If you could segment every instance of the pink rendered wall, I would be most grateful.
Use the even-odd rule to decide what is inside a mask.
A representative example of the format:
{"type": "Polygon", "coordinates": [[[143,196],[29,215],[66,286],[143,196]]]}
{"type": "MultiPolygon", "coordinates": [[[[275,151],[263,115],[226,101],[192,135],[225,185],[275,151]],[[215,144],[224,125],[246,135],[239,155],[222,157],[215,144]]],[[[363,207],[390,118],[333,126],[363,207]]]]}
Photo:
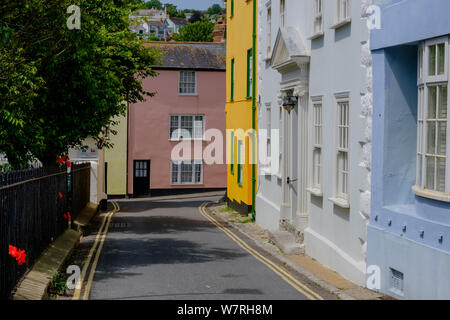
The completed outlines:
{"type": "MultiPolygon", "coordinates": [[[[225,117],[226,73],[213,71],[197,71],[197,96],[186,96],[178,95],[178,83],[179,71],[158,70],[159,75],[155,78],[148,78],[143,81],[144,90],[157,93],[154,97],[149,98],[145,101],[130,105],[129,118],[128,187],[128,193],[133,194],[133,160],[151,160],[150,175],[150,189],[192,188],[226,188],[226,164],[207,165],[203,162],[203,185],[171,185],[170,180],[171,174],[170,160],[172,148],[179,142],[169,141],[169,115],[197,114],[205,116],[205,130],[213,128],[221,130],[225,139],[225,117]]],[[[225,140],[223,144],[223,164],[225,161],[225,140]]],[[[203,142],[203,149],[207,146],[208,142],[203,142]]]]}

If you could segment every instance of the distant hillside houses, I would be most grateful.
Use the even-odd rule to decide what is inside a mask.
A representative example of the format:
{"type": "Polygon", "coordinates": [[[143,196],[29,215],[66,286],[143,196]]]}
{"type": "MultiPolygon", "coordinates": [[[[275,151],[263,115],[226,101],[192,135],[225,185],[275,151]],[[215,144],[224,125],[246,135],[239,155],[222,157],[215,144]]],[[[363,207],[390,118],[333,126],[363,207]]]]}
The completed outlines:
{"type": "MultiPolygon", "coordinates": [[[[131,15],[130,19],[137,21],[136,25],[132,25],[131,29],[138,34],[141,39],[155,40],[155,37],[161,40],[170,40],[172,35],[179,32],[184,26],[188,24],[192,13],[185,13],[186,18],[172,17],[167,13],[167,9],[160,10],[156,8],[150,9],[142,9],[131,15]]],[[[221,15],[210,15],[206,14],[203,16],[214,23],[223,24],[225,21],[221,15]]]]}

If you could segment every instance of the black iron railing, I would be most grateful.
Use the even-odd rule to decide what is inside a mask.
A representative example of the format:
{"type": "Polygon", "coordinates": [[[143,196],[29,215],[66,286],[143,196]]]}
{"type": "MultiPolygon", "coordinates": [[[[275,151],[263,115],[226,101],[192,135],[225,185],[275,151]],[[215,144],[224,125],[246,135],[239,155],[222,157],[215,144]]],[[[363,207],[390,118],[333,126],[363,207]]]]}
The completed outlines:
{"type": "Polygon", "coordinates": [[[73,221],[89,200],[90,188],[90,164],[72,165],[71,174],[69,175],[65,166],[52,169],[36,168],[12,172],[0,175],[0,299],[8,299],[11,295],[11,291],[27,270],[53,241],[69,227],[68,220],[63,216],[69,211],[73,221]],[[23,249],[27,255],[25,264],[19,266],[16,260],[9,255],[8,248],[11,244],[19,249],[23,249]],[[72,189],[72,193],[68,184],[69,179],[72,189]]]}

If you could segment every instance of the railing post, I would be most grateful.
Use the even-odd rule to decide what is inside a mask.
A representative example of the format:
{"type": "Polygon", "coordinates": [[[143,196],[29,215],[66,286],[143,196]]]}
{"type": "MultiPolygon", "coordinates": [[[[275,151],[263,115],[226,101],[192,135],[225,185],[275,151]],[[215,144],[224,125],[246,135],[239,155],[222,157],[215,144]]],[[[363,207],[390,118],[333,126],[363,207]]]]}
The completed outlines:
{"type": "MultiPolygon", "coordinates": [[[[73,174],[71,169],[73,169],[71,167],[67,167],[67,199],[68,197],[67,210],[69,211],[72,216],[73,214],[72,210],[73,200],[73,174]]],[[[72,223],[72,219],[70,219],[69,225],[69,229],[73,227],[72,223]]]]}

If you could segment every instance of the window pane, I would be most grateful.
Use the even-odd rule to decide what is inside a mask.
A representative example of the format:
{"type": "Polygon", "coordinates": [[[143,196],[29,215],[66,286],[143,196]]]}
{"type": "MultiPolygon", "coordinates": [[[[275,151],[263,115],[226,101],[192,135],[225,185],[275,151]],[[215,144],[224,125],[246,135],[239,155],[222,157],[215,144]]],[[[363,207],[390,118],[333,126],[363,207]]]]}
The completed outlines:
{"type": "Polygon", "coordinates": [[[172,183],[176,183],[180,182],[178,180],[178,164],[174,163],[172,163],[172,183]]]}
{"type": "Polygon", "coordinates": [[[192,116],[181,116],[181,127],[182,131],[181,135],[188,135],[186,134],[190,135],[186,137],[186,136],[183,138],[188,139],[192,137],[192,124],[193,126],[192,120],[192,116]]]}
{"type": "Polygon", "coordinates": [[[426,188],[429,189],[434,190],[434,186],[435,186],[434,182],[435,170],[435,158],[433,157],[426,157],[426,188]]]}
{"type": "Polygon", "coordinates": [[[436,74],[436,47],[434,44],[433,46],[429,46],[429,75],[431,76],[436,74]]]}
{"type": "Polygon", "coordinates": [[[431,87],[429,87],[429,91],[428,108],[428,119],[435,119],[436,117],[436,113],[437,93],[437,87],[433,86],[431,87]]]}
{"type": "Polygon", "coordinates": [[[184,161],[181,165],[181,182],[184,183],[188,183],[192,182],[192,163],[184,163],[184,161]]]}
{"type": "Polygon", "coordinates": [[[439,106],[439,116],[438,118],[442,119],[446,119],[447,117],[447,97],[448,87],[446,86],[440,86],[439,89],[440,93],[439,106]]]}
{"type": "Polygon", "coordinates": [[[195,164],[195,183],[201,183],[202,166],[202,164],[195,164]]]}
{"type": "Polygon", "coordinates": [[[430,154],[435,154],[435,150],[436,134],[436,123],[434,122],[428,122],[427,135],[427,153],[430,154]]]}
{"type": "Polygon", "coordinates": [[[418,171],[417,181],[417,185],[421,187],[422,187],[422,171],[423,157],[424,156],[420,155],[418,157],[418,168],[417,173],[418,171]]]}
{"type": "Polygon", "coordinates": [[[445,44],[443,43],[438,45],[438,74],[440,75],[444,74],[445,68],[445,44]]]}
{"type": "Polygon", "coordinates": [[[194,138],[197,139],[202,139],[203,137],[204,132],[203,123],[203,116],[195,116],[194,129],[194,138]]]}
{"type": "Polygon", "coordinates": [[[438,137],[437,154],[446,156],[446,132],[447,122],[439,122],[438,125],[438,137]]]}
{"type": "Polygon", "coordinates": [[[321,186],[321,150],[320,148],[316,148],[314,149],[313,158],[313,165],[314,163],[313,171],[314,169],[313,176],[313,186],[316,188],[320,188],[321,186]]]}
{"type": "Polygon", "coordinates": [[[437,158],[437,176],[436,187],[437,191],[444,192],[445,192],[445,165],[446,159],[444,158],[437,158]]]}

